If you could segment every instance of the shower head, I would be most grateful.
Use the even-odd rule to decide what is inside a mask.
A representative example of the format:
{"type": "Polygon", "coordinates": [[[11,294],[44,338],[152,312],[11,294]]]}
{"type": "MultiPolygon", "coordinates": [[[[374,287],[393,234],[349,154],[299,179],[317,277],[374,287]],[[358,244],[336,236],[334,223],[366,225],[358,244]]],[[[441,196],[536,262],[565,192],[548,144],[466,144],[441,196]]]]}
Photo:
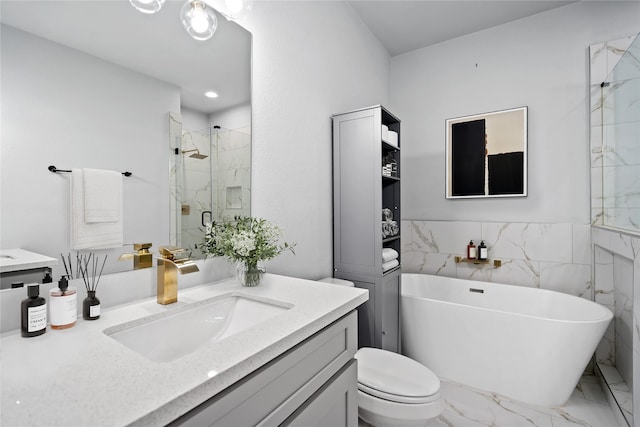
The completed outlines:
{"type": "Polygon", "coordinates": [[[196,152],[192,154],[188,157],[199,159],[204,159],[208,157],[208,155],[201,154],[197,148],[190,150],[182,150],[182,154],[184,154],[195,151],[196,152]]]}

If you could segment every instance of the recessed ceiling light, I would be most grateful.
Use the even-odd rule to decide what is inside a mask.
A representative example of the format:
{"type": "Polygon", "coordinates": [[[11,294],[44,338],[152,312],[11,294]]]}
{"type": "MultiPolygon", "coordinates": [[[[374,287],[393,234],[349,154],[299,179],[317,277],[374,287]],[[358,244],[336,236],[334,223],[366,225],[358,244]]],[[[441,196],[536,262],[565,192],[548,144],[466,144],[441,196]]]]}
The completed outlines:
{"type": "Polygon", "coordinates": [[[217,98],[219,96],[216,92],[212,91],[207,91],[206,93],[205,91],[205,96],[209,98],[217,98]]]}

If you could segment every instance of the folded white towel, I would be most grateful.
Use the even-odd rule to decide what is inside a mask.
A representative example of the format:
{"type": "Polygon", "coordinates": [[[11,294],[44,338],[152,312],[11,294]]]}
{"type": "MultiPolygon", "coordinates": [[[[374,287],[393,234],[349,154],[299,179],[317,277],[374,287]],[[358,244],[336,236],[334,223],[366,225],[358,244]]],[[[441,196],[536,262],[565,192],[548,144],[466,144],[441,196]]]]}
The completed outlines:
{"type": "Polygon", "coordinates": [[[388,126],[384,125],[381,125],[381,136],[382,140],[386,142],[388,141],[389,131],[388,126]]]}
{"type": "Polygon", "coordinates": [[[388,133],[388,140],[385,142],[387,142],[391,145],[397,147],[398,145],[398,133],[390,130],[388,133]]]}
{"type": "Polygon", "coordinates": [[[398,258],[399,255],[397,251],[391,248],[383,248],[382,251],[382,262],[385,263],[393,260],[398,258]]]}
{"type": "Polygon", "coordinates": [[[120,221],[122,201],[122,185],[123,181],[121,173],[116,171],[93,169],[82,169],[84,188],[84,219],[87,223],[110,222],[120,221]]]}
{"type": "MultiPolygon", "coordinates": [[[[70,185],[70,241],[72,250],[112,248],[122,246],[124,242],[123,237],[123,227],[122,214],[118,221],[106,222],[89,223],[85,221],[85,201],[83,171],[80,169],[73,169],[71,174],[70,185]]],[[[118,209],[122,213],[122,198],[120,198],[118,209]]]]}
{"type": "Polygon", "coordinates": [[[397,259],[393,259],[393,260],[386,262],[382,264],[382,268],[383,272],[385,272],[398,266],[399,265],[399,261],[397,259]]]}

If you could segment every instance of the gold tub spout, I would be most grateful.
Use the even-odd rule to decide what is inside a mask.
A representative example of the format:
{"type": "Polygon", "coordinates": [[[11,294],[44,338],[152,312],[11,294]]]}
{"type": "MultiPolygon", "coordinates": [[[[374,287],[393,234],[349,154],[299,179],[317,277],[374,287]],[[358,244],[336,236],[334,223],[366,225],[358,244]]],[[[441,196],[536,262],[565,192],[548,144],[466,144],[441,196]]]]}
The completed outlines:
{"type": "Polygon", "coordinates": [[[160,257],[157,261],[158,266],[157,271],[157,302],[164,305],[173,303],[177,301],[178,279],[177,273],[186,274],[199,271],[198,267],[194,261],[189,259],[189,252],[179,247],[171,246],[159,248],[160,257]]]}

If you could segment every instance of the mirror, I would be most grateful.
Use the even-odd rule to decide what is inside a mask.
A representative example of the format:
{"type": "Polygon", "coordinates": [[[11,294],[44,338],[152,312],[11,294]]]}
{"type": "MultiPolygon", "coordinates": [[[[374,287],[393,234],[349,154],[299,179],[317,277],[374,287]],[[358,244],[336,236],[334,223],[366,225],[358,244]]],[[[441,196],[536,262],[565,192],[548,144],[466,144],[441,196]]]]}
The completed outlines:
{"type": "MultiPolygon", "coordinates": [[[[18,1],[4,0],[0,2],[2,86],[1,149],[0,165],[2,198],[1,239],[2,249],[21,248],[59,259],[70,252],[70,225],[69,174],[49,172],[48,165],[55,165],[58,169],[91,168],[133,172],[132,176],[123,178],[123,241],[132,243],[153,242],[151,251],[157,253],[158,247],[172,243],[174,225],[171,218],[180,218],[170,200],[181,191],[170,179],[169,166],[185,156],[169,148],[183,143],[170,137],[170,112],[178,113],[186,130],[198,130],[217,125],[229,131],[242,131],[250,147],[251,95],[251,34],[236,23],[219,17],[217,31],[209,41],[196,41],[185,32],[179,17],[182,2],[167,1],[156,15],[138,13],[127,0],[101,1],[18,1]],[[217,91],[219,98],[212,99],[202,96],[206,90],[217,91]]],[[[133,250],[127,246],[98,252],[109,257],[103,273],[133,269],[132,261],[117,262],[119,255],[133,250]]],[[[53,273],[56,281],[64,271],[59,261],[53,273]]]]}
{"type": "Polygon", "coordinates": [[[446,120],[446,197],[450,199],[457,198],[502,197],[527,196],[527,106],[512,109],[451,119],[446,120]]]}
{"type": "MultiPolygon", "coordinates": [[[[176,163],[175,172],[176,186],[181,190],[175,200],[176,217],[171,219],[176,222],[176,231],[175,244],[190,251],[192,259],[201,259],[206,256],[198,248],[203,240],[206,224],[214,221],[218,221],[236,216],[250,216],[251,160],[251,139],[250,128],[227,129],[217,124],[203,129],[195,130],[182,129],[180,157],[176,163]]],[[[180,116],[173,115],[172,123],[180,123],[180,116]]]]}

